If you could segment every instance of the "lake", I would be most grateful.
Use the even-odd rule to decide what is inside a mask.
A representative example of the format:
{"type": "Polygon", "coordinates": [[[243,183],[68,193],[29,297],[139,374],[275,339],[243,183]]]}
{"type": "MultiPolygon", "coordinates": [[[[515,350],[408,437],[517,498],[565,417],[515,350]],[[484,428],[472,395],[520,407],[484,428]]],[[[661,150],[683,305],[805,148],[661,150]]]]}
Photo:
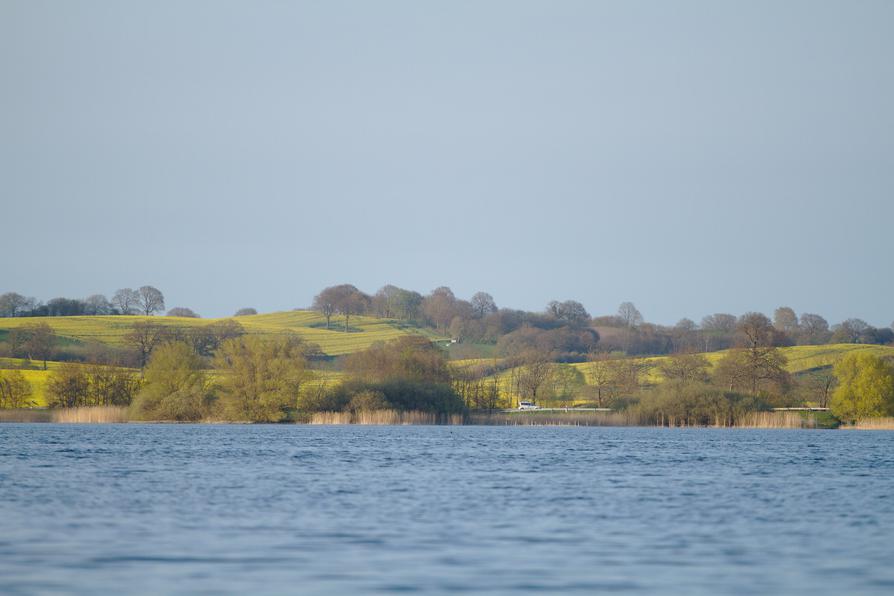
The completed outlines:
{"type": "Polygon", "coordinates": [[[340,594],[422,591],[426,593],[613,592],[636,594],[894,593],[894,432],[566,427],[403,427],[267,425],[94,425],[0,424],[0,593],[189,593],[194,592],[340,594]]]}

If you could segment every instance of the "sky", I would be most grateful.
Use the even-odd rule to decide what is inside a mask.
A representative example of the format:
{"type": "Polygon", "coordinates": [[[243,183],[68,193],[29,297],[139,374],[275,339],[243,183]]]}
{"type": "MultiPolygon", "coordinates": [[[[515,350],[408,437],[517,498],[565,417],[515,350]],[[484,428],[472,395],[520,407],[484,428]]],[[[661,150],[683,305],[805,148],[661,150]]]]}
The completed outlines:
{"type": "Polygon", "coordinates": [[[894,34],[894,1],[486,1],[155,1],[151,2],[0,0],[0,289],[42,298],[79,297],[149,284],[163,290],[168,307],[189,306],[204,316],[225,316],[244,306],[269,311],[307,306],[323,286],[351,282],[369,293],[388,283],[425,292],[444,284],[464,298],[488,290],[500,306],[538,310],[551,300],[577,299],[593,314],[613,314],[621,301],[634,301],[648,321],[668,324],[717,312],[771,311],[782,304],[836,321],[858,316],[879,327],[894,321],[894,34]]]}

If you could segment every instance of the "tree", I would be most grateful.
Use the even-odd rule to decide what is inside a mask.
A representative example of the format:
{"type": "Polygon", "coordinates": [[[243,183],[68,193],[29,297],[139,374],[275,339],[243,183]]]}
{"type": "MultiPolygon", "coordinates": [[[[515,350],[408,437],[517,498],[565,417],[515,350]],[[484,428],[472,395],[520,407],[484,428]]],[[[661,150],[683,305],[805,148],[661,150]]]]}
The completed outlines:
{"type": "Polygon", "coordinates": [[[832,329],[833,333],[831,341],[835,343],[860,343],[861,338],[870,328],[869,324],[862,320],[857,318],[850,318],[836,325],[832,329]]]}
{"type": "Polygon", "coordinates": [[[331,329],[331,318],[335,313],[345,315],[345,332],[348,331],[350,316],[364,313],[369,304],[370,300],[368,296],[351,284],[343,284],[335,286],[327,287],[317,295],[314,299],[312,308],[319,311],[326,319],[326,328],[331,329]]]}
{"type": "Polygon", "coordinates": [[[139,300],[138,304],[141,311],[145,316],[150,316],[155,313],[164,310],[165,306],[163,294],[157,289],[151,286],[143,286],[138,289],[139,300]]]}
{"type": "Polygon", "coordinates": [[[88,405],[89,391],[89,380],[82,367],[71,363],[64,363],[51,374],[46,386],[47,402],[50,407],[79,407],[88,405]]]}
{"type": "Polygon", "coordinates": [[[696,381],[705,383],[708,379],[708,372],[710,364],[706,357],[700,354],[689,353],[691,354],[682,353],[670,356],[661,361],[657,367],[666,380],[673,381],[678,381],[683,383],[696,381]]]}
{"type": "Polygon", "coordinates": [[[529,399],[536,404],[538,397],[538,393],[547,386],[554,372],[555,365],[550,360],[548,354],[540,352],[529,352],[523,356],[521,367],[519,366],[517,384],[521,397],[529,399]]]}
{"type": "Polygon", "coordinates": [[[152,353],[161,343],[167,339],[168,334],[164,325],[149,320],[135,322],[131,327],[131,331],[125,335],[124,340],[137,354],[141,372],[144,370],[152,353]]]}
{"type": "Polygon", "coordinates": [[[715,314],[704,317],[700,325],[704,342],[704,351],[708,351],[727,348],[732,344],[732,338],[736,328],[737,320],[735,316],[727,313],[715,313],[715,314]]]}
{"type": "Polygon", "coordinates": [[[483,291],[479,291],[472,296],[471,303],[473,314],[476,318],[482,318],[498,310],[495,301],[491,295],[483,291]]]}
{"type": "Polygon", "coordinates": [[[783,333],[792,338],[796,338],[800,330],[800,326],[798,318],[794,310],[789,307],[783,306],[776,309],[774,313],[773,325],[778,331],[783,333]]]}
{"type": "Polygon", "coordinates": [[[134,314],[140,302],[140,296],[138,292],[129,288],[124,288],[116,291],[112,299],[112,303],[121,315],[127,315],[134,314]]]}
{"type": "Polygon", "coordinates": [[[88,405],[105,406],[129,406],[140,388],[140,382],[134,373],[130,370],[113,366],[91,365],[84,368],[89,383],[88,390],[88,405]]]}
{"type": "Polygon", "coordinates": [[[196,353],[202,356],[209,357],[215,353],[223,342],[240,337],[245,333],[244,328],[238,322],[231,319],[187,329],[182,334],[182,339],[191,345],[196,353]]]}
{"type": "Polygon", "coordinates": [[[776,347],[760,346],[750,348],[730,350],[719,362],[716,369],[715,376],[718,382],[728,387],[729,391],[739,390],[748,392],[752,395],[757,395],[761,393],[774,393],[783,394],[787,392],[791,384],[791,377],[785,369],[786,359],[776,347]]]}
{"type": "Polygon", "coordinates": [[[632,302],[623,302],[618,309],[618,316],[622,321],[625,327],[632,329],[637,327],[643,323],[643,319],[642,315],[632,302]]]}
{"type": "Polygon", "coordinates": [[[145,382],[132,405],[132,412],[136,419],[151,420],[198,421],[208,414],[210,403],[210,395],[205,373],[202,369],[202,360],[187,344],[180,342],[170,342],[155,349],[145,369],[145,382]]]}
{"type": "Polygon", "coordinates": [[[86,315],[107,315],[112,313],[113,306],[103,294],[95,294],[90,296],[88,296],[84,301],[86,315]]]}
{"type": "Polygon", "coordinates": [[[365,350],[349,355],[345,361],[345,370],[355,378],[367,382],[383,382],[398,379],[436,384],[441,383],[449,383],[451,379],[450,371],[445,352],[424,337],[407,335],[388,342],[377,342],[365,350]]]}
{"type": "Polygon", "coordinates": [[[572,326],[585,326],[590,320],[590,316],[583,305],[579,302],[572,300],[567,300],[562,302],[552,301],[547,305],[547,312],[555,318],[572,326]]]}
{"type": "Polygon", "coordinates": [[[234,315],[235,317],[244,316],[257,315],[258,311],[254,308],[248,307],[238,309],[234,315]]]}
{"type": "Polygon", "coordinates": [[[297,406],[297,399],[303,383],[312,376],[307,369],[303,341],[294,337],[268,339],[248,336],[228,340],[222,344],[215,359],[216,367],[222,371],[218,384],[222,410],[229,419],[262,422],[276,422],[286,419],[289,410],[297,406]]]}
{"type": "Polygon", "coordinates": [[[22,348],[28,356],[29,359],[43,361],[43,369],[47,371],[47,362],[54,352],[55,336],[52,328],[47,323],[41,322],[39,323],[31,323],[20,328],[23,337],[22,348]]]}
{"type": "Polygon", "coordinates": [[[34,307],[37,301],[33,298],[27,298],[15,292],[11,292],[0,295],[0,317],[13,317],[20,316],[24,311],[34,307]]]}
{"type": "Polygon", "coordinates": [[[183,307],[174,307],[167,312],[166,316],[173,317],[198,318],[202,318],[196,312],[189,308],[183,307]]]}
{"type": "Polygon", "coordinates": [[[35,405],[34,401],[30,399],[32,394],[31,385],[21,372],[17,370],[0,370],[0,408],[18,408],[31,407],[35,405]]]}
{"type": "Polygon", "coordinates": [[[424,298],[422,305],[423,312],[430,322],[438,329],[443,331],[447,330],[456,313],[457,301],[453,293],[449,287],[442,286],[437,288],[424,298]]]}
{"type": "Polygon", "coordinates": [[[894,415],[894,366],[874,355],[866,353],[851,353],[841,359],[834,368],[839,384],[832,397],[830,408],[833,414],[843,420],[854,421],[864,418],[894,415]]]}
{"type": "Polygon", "coordinates": [[[331,317],[336,311],[336,304],[340,296],[339,286],[332,286],[324,289],[314,298],[312,308],[319,311],[326,319],[326,326],[327,330],[331,328],[331,317]]]}
{"type": "Polygon", "coordinates": [[[803,313],[800,318],[800,322],[801,332],[800,337],[801,343],[813,345],[826,343],[830,338],[829,324],[826,319],[819,315],[810,313],[803,313]]]}
{"type": "Polygon", "coordinates": [[[342,286],[341,295],[336,305],[336,311],[340,314],[345,317],[344,332],[349,332],[349,322],[350,316],[363,314],[368,309],[370,302],[369,296],[362,292],[352,285],[342,286]]]}
{"type": "Polygon", "coordinates": [[[741,316],[737,323],[736,329],[738,337],[739,345],[751,349],[757,347],[768,347],[780,344],[780,334],[773,326],[769,319],[761,313],[750,312],[741,316]]]}

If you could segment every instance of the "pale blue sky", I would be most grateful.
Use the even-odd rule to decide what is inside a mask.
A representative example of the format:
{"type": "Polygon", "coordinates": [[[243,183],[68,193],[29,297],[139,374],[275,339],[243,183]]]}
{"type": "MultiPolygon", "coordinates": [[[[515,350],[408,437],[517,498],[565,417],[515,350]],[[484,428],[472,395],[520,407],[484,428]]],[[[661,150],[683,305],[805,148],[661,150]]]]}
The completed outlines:
{"type": "Polygon", "coordinates": [[[486,289],[503,305],[539,310],[549,299],[580,299],[593,314],[613,313],[621,300],[635,301],[647,319],[665,324],[714,312],[771,311],[781,303],[837,321],[855,315],[881,326],[894,320],[894,248],[894,1],[647,2],[495,1],[441,2],[120,2],[0,0],[0,288],[42,297],[79,296],[149,283],[163,289],[169,306],[188,306],[209,317],[251,305],[263,311],[307,305],[322,286],[349,281],[370,292],[387,282],[423,291],[447,284],[461,297],[486,289]]]}

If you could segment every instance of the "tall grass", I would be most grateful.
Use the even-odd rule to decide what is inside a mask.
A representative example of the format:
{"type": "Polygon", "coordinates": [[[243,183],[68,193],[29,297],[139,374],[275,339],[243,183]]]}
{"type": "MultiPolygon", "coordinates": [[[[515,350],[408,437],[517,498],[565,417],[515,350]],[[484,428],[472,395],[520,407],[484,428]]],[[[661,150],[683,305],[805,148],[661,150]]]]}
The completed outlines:
{"type": "Polygon", "coordinates": [[[476,425],[517,426],[644,426],[643,422],[635,412],[538,412],[494,413],[490,414],[478,413],[469,414],[466,423],[476,425]]]}
{"type": "Polygon", "coordinates": [[[320,412],[312,414],[309,423],[316,425],[344,425],[349,424],[376,425],[463,425],[463,415],[441,415],[429,412],[388,410],[370,410],[372,411],[346,412],[320,412]]]}
{"type": "Polygon", "coordinates": [[[750,412],[745,414],[736,421],[733,427],[742,428],[773,428],[788,429],[817,428],[816,417],[814,414],[809,414],[803,415],[799,412],[783,411],[775,411],[773,412],[750,412]]]}
{"type": "Polygon", "coordinates": [[[51,410],[52,417],[51,421],[55,423],[77,423],[81,424],[86,423],[92,424],[97,423],[123,423],[128,421],[127,412],[129,408],[120,406],[96,406],[90,407],[63,408],[51,410]]]}
{"type": "Polygon", "coordinates": [[[120,423],[128,422],[127,407],[115,406],[94,406],[90,407],[62,408],[58,409],[16,409],[0,410],[0,422],[35,423],[120,423]]]}
{"type": "Polygon", "coordinates": [[[843,426],[840,428],[844,428],[860,430],[894,430],[894,417],[881,417],[877,418],[870,418],[857,420],[854,425],[843,426]]]}

